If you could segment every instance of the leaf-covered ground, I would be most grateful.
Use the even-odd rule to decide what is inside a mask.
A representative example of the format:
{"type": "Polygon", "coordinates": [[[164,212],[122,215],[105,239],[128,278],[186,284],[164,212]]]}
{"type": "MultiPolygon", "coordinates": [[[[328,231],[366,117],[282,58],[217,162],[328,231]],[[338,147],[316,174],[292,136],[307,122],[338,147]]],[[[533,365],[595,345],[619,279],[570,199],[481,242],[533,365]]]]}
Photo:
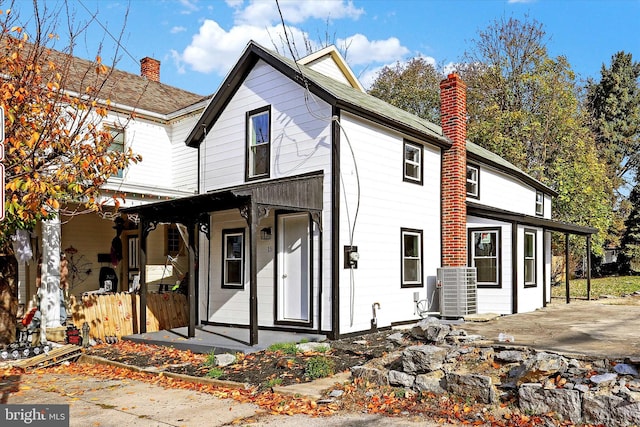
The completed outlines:
{"type": "Polygon", "coordinates": [[[218,379],[238,382],[260,387],[267,387],[275,385],[289,385],[313,380],[316,365],[310,365],[312,359],[326,362],[334,373],[345,371],[352,367],[380,357],[396,347],[386,339],[390,332],[382,332],[358,337],[329,342],[326,351],[322,348],[318,351],[300,352],[289,352],[285,350],[267,350],[250,354],[236,354],[236,363],[220,368],[214,368],[207,355],[177,350],[173,348],[122,341],[112,345],[104,344],[93,347],[86,353],[129,365],[141,367],[156,367],[165,371],[199,377],[214,377],[218,379]]]}

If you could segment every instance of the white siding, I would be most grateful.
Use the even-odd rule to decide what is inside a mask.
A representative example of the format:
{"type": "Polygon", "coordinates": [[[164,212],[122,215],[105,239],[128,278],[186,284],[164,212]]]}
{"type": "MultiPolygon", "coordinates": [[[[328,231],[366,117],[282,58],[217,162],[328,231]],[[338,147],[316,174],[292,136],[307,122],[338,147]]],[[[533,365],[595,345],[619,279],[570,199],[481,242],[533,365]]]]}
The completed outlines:
{"type": "Polygon", "coordinates": [[[314,70],[346,85],[351,86],[350,82],[349,82],[342,71],[330,55],[327,55],[312,62],[306,65],[314,70]]]}
{"type": "Polygon", "coordinates": [[[512,314],[513,281],[512,270],[512,227],[510,223],[501,222],[493,220],[468,216],[467,219],[467,229],[484,228],[493,228],[500,229],[501,237],[500,246],[501,288],[478,288],[478,313],[487,313],[512,314]]]}
{"type": "MultiPolygon", "coordinates": [[[[260,60],[229,102],[208,134],[200,149],[202,167],[201,178],[201,192],[225,188],[245,183],[245,125],[247,111],[271,105],[271,154],[270,177],[272,179],[319,171],[324,171],[323,195],[324,211],[322,220],[324,229],[323,246],[325,253],[323,261],[322,328],[329,329],[331,325],[331,261],[329,253],[331,233],[326,231],[331,229],[331,109],[328,104],[310,95],[305,103],[305,89],[281,74],[260,60]]],[[[248,323],[248,286],[244,292],[224,290],[221,299],[216,300],[209,315],[210,321],[248,323]]],[[[273,266],[264,265],[259,272],[259,323],[273,322],[273,266]]],[[[211,292],[215,294],[218,288],[214,271],[220,257],[215,242],[212,252],[211,292]]],[[[219,242],[219,235],[212,234],[213,241],[219,242]]],[[[315,289],[314,296],[317,301],[319,290],[315,289]]],[[[314,305],[314,315],[319,312],[314,305]]]]}
{"type": "MultiPolygon", "coordinates": [[[[468,200],[485,205],[514,212],[535,216],[536,189],[523,183],[523,182],[500,171],[484,164],[480,164],[479,187],[480,199],[468,199],[468,200]]],[[[550,198],[545,197],[545,217],[550,218],[551,204],[550,198]]]]}
{"type": "Polygon", "coordinates": [[[197,171],[198,149],[186,146],[185,141],[188,134],[194,126],[199,114],[194,114],[183,118],[171,124],[171,135],[172,151],[171,162],[174,173],[173,177],[174,181],[173,185],[177,189],[184,191],[196,192],[197,188],[197,171]]]}
{"type": "Polygon", "coordinates": [[[542,307],[543,303],[543,233],[542,229],[537,229],[532,227],[518,226],[517,263],[519,275],[517,275],[518,281],[517,287],[518,289],[518,305],[517,309],[518,313],[534,311],[538,308],[542,307]],[[524,287],[524,236],[525,230],[535,232],[536,256],[536,287],[524,287]]]}
{"type": "Polygon", "coordinates": [[[404,321],[416,318],[413,294],[418,291],[421,299],[427,298],[426,280],[433,281],[441,261],[440,246],[440,149],[428,146],[423,149],[424,186],[403,181],[403,167],[404,155],[403,136],[371,123],[344,113],[341,118],[342,130],[340,142],[341,168],[339,271],[340,277],[340,334],[370,329],[373,303],[380,303],[378,326],[386,326],[395,321],[404,321]],[[425,286],[417,288],[401,288],[401,228],[423,230],[423,268],[425,286]],[[352,244],[357,246],[360,256],[357,270],[343,269],[342,246],[350,244],[350,231],[355,227],[352,244]],[[351,151],[357,160],[355,165],[351,151]]]}

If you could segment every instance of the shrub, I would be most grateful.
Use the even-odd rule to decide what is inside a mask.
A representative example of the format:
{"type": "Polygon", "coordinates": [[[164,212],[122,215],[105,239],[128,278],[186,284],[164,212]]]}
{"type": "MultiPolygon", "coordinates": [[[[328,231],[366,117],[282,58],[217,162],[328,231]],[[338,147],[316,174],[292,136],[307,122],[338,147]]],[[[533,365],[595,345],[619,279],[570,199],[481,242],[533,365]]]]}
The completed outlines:
{"type": "Polygon", "coordinates": [[[323,378],[334,374],[334,361],[325,356],[314,356],[307,360],[305,368],[305,376],[311,379],[323,378]]]}

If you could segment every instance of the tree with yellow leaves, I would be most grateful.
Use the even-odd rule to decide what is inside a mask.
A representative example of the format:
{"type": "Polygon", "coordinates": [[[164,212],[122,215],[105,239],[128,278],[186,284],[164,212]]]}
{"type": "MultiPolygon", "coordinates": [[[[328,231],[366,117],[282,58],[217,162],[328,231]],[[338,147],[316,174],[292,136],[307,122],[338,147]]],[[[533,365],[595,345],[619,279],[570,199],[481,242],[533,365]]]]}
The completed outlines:
{"type": "Polygon", "coordinates": [[[94,61],[80,61],[73,56],[73,46],[84,28],[69,30],[69,45],[61,51],[52,49],[50,45],[60,39],[49,28],[55,29],[57,14],[47,13],[46,8],[34,0],[34,14],[30,18],[32,31],[19,25],[20,20],[8,10],[0,11],[0,102],[5,112],[5,157],[3,161],[5,172],[5,217],[0,226],[0,337],[0,343],[12,341],[15,331],[15,316],[17,308],[17,291],[16,264],[10,241],[17,230],[32,230],[37,222],[55,217],[60,207],[70,203],[78,204],[89,210],[101,209],[99,201],[100,188],[109,178],[140,158],[130,151],[109,150],[114,135],[100,124],[110,110],[107,88],[113,68],[104,64],[98,55],[94,61]]]}

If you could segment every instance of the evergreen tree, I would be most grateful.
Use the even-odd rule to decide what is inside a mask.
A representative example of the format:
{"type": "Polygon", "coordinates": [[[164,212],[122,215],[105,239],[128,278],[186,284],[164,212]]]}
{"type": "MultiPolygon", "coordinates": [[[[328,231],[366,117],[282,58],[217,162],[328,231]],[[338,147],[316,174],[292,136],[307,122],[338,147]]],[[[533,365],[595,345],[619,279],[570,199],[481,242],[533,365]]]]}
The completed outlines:
{"type": "Polygon", "coordinates": [[[625,222],[626,231],[622,240],[622,246],[618,261],[621,273],[630,274],[640,274],[640,181],[634,187],[629,197],[629,201],[632,203],[633,207],[625,222]]]}

